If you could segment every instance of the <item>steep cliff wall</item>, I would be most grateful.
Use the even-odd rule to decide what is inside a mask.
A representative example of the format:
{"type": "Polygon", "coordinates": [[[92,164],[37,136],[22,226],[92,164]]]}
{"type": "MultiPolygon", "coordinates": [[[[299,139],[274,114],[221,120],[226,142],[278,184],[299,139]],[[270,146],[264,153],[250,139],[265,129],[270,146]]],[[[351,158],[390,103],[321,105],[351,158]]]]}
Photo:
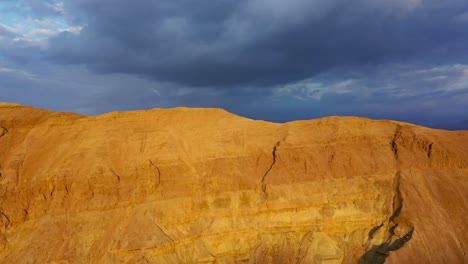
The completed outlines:
{"type": "Polygon", "coordinates": [[[242,118],[219,109],[194,109],[182,108],[106,114],[98,117],[90,117],[67,113],[58,113],[15,105],[0,105],[0,263],[394,263],[467,263],[468,224],[468,132],[435,130],[403,123],[348,117],[335,117],[278,124],[242,118]]]}

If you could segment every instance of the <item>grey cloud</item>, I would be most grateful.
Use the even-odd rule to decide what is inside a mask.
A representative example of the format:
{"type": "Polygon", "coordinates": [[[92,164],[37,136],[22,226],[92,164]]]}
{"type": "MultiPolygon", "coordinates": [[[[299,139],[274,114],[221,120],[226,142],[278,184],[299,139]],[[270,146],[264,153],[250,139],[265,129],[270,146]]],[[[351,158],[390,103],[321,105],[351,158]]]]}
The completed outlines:
{"type": "MultiPolygon", "coordinates": [[[[65,0],[63,13],[55,13],[73,26],[80,25],[84,27],[79,35],[67,31],[49,39],[48,49],[42,49],[27,41],[14,41],[15,36],[0,30],[0,68],[21,70],[15,73],[7,70],[0,73],[0,88],[1,100],[14,101],[52,109],[94,114],[117,110],[128,110],[175,106],[220,107],[247,117],[281,122],[298,119],[306,119],[332,115],[354,115],[399,120],[434,126],[448,120],[464,120],[468,104],[468,30],[463,18],[468,10],[468,3],[464,0],[399,0],[383,1],[361,0],[351,2],[342,0],[318,1],[295,0],[289,1],[272,0],[204,1],[194,5],[192,1],[65,0]]],[[[56,2],[24,1],[38,5],[33,8],[36,16],[54,16],[50,9],[56,2]]]]}
{"type": "MultiPolygon", "coordinates": [[[[53,60],[64,63],[84,63],[94,71],[104,73],[125,73],[136,74],[160,81],[167,81],[190,86],[205,86],[228,87],[251,84],[257,87],[303,79],[340,65],[375,65],[392,62],[426,62],[431,63],[466,62],[468,51],[468,26],[454,22],[454,18],[468,10],[468,2],[459,0],[439,1],[408,1],[396,0],[380,2],[363,0],[351,3],[343,0],[323,1],[307,1],[301,0],[287,1],[246,0],[242,1],[205,1],[196,5],[188,1],[161,1],[153,2],[76,0],[64,3],[68,13],[80,14],[84,28],[79,36],[72,36],[65,33],[53,39],[49,55],[53,60]]],[[[80,20],[77,16],[71,19],[80,20]]]]}
{"type": "Polygon", "coordinates": [[[171,107],[183,105],[193,107],[222,107],[234,113],[252,118],[281,122],[300,119],[307,119],[335,115],[349,115],[362,116],[380,119],[394,119],[429,126],[438,126],[447,120],[464,120],[468,105],[468,87],[458,87],[457,82],[464,80],[468,82],[468,77],[464,76],[464,71],[468,66],[455,66],[434,68],[417,65],[388,65],[377,68],[369,67],[365,69],[348,68],[324,72],[308,80],[310,82],[322,83],[324,88],[323,94],[319,97],[310,97],[302,90],[292,90],[288,93],[262,93],[255,87],[244,88],[239,87],[229,90],[221,90],[213,88],[188,88],[166,83],[161,83],[150,86],[141,85],[132,89],[128,89],[123,85],[115,89],[109,89],[100,94],[90,105],[101,105],[100,111],[108,111],[117,107],[121,110],[162,107],[171,107]],[[343,94],[342,83],[346,83],[349,92],[343,94]],[[430,80],[441,75],[451,76],[449,78],[430,80]],[[107,101],[105,105],[97,102],[107,101]],[[233,92],[239,89],[244,91],[233,92]],[[153,88],[158,88],[156,93],[153,88]]]}
{"type": "Polygon", "coordinates": [[[468,81],[468,76],[464,76],[464,71],[468,66],[434,67],[405,66],[399,65],[381,66],[377,69],[370,67],[366,69],[347,68],[331,70],[312,77],[307,81],[322,83],[325,90],[320,97],[308,97],[301,91],[290,90],[289,94],[265,93],[255,87],[236,87],[230,90],[221,90],[214,88],[195,88],[169,83],[157,82],[127,74],[98,74],[88,71],[84,66],[39,64],[29,66],[21,70],[6,68],[0,69],[0,101],[14,101],[29,105],[56,110],[78,112],[86,114],[98,114],[106,112],[181,106],[198,107],[221,107],[231,112],[251,118],[282,122],[300,119],[308,119],[334,115],[352,115],[383,119],[395,119],[428,126],[456,127],[443,123],[448,121],[461,122],[466,119],[465,114],[468,110],[468,87],[456,86],[457,81],[468,81]],[[341,82],[347,84],[348,93],[343,93],[341,82]],[[444,79],[429,80],[442,75],[451,77],[444,79]],[[349,79],[354,81],[346,83],[349,79]]]}
{"type": "Polygon", "coordinates": [[[14,65],[0,65],[0,101],[18,102],[27,105],[59,111],[67,111],[93,115],[116,110],[132,110],[146,108],[162,107],[158,100],[159,96],[149,97],[155,89],[162,85],[129,75],[114,74],[110,75],[101,75],[90,72],[83,66],[71,65],[56,65],[38,62],[21,67],[22,69],[13,68],[14,65]],[[144,103],[146,99],[149,103],[144,103]]]}
{"type": "Polygon", "coordinates": [[[0,35],[0,58],[14,64],[19,65],[24,65],[32,61],[36,61],[43,58],[43,53],[39,47],[27,41],[23,40],[14,40],[10,37],[2,38],[0,35]]]}
{"type": "Polygon", "coordinates": [[[277,88],[277,96],[288,97],[298,103],[320,105],[321,111],[325,111],[327,115],[355,115],[383,119],[395,119],[430,126],[437,126],[447,120],[464,120],[468,107],[468,77],[466,73],[468,65],[458,65],[434,67],[434,65],[408,65],[392,64],[375,67],[357,67],[336,69],[319,74],[305,81],[299,82],[300,85],[288,84],[277,88]],[[319,89],[319,94],[310,94],[308,90],[319,89]]]}

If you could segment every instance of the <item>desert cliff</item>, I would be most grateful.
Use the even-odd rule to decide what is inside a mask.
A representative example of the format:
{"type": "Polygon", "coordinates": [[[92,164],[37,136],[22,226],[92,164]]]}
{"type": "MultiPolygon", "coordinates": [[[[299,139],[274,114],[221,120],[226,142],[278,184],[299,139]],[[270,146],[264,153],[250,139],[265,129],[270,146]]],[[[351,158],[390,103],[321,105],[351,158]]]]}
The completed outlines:
{"type": "Polygon", "coordinates": [[[0,104],[0,263],[362,263],[468,263],[468,131],[452,131],[436,130],[399,122],[349,117],[333,117],[280,124],[243,118],[220,109],[197,109],[183,108],[111,113],[95,117],[54,112],[11,104],[0,104]]]}

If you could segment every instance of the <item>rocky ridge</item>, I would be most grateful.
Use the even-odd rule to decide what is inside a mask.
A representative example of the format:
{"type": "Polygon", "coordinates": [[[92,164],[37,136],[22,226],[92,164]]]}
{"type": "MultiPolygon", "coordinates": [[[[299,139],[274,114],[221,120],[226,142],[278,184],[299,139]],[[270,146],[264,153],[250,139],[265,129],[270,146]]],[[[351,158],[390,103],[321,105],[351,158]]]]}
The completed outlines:
{"type": "Polygon", "coordinates": [[[237,116],[220,109],[199,109],[181,108],[115,113],[92,117],[68,113],[59,113],[12,104],[0,104],[0,263],[462,263],[467,262],[468,224],[468,131],[452,131],[436,130],[399,122],[351,117],[333,117],[280,124],[252,120],[237,116]]]}

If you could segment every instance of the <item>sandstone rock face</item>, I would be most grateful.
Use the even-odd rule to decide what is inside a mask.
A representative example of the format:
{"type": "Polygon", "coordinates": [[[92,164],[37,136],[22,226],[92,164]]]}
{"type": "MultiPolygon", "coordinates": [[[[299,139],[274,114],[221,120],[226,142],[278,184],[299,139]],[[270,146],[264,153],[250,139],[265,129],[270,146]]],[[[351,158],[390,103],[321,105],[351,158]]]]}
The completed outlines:
{"type": "Polygon", "coordinates": [[[450,131],[435,130],[403,123],[350,117],[335,117],[278,124],[247,119],[219,109],[194,109],[182,108],[106,114],[95,118],[68,113],[59,113],[4,103],[0,108],[0,263],[385,263],[467,263],[468,225],[468,131],[450,131]]]}

